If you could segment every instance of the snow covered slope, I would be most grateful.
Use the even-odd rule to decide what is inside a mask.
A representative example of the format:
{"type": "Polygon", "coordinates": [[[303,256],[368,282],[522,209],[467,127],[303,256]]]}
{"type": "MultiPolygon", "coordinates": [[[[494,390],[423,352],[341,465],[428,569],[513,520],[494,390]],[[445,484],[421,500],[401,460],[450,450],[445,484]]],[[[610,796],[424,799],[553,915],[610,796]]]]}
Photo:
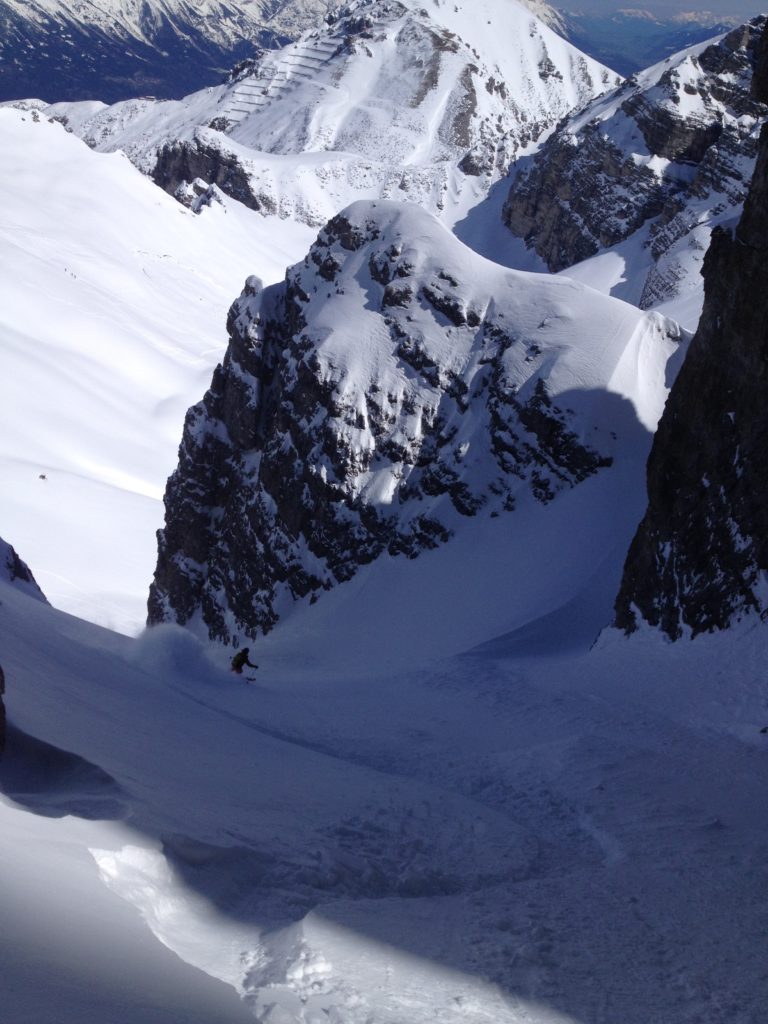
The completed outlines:
{"type": "Polygon", "coordinates": [[[305,249],[312,234],[300,226],[283,223],[277,236],[272,223],[222,196],[196,216],[147,181],[122,155],[96,155],[71,133],[35,114],[0,109],[0,244],[4,258],[0,281],[0,406],[3,411],[0,451],[3,535],[12,537],[38,572],[38,580],[53,603],[127,630],[140,628],[155,554],[153,535],[162,522],[161,494],[176,457],[185,408],[200,395],[224,347],[226,310],[252,271],[275,281],[305,249]]]}
{"type": "Polygon", "coordinates": [[[439,1],[427,9],[416,0],[362,0],[326,29],[309,32],[294,44],[245,64],[227,84],[192,95],[179,102],[127,101],[102,110],[84,121],[79,109],[63,103],[50,112],[70,119],[74,129],[99,150],[120,149],[171,192],[196,176],[217,184],[258,208],[319,225],[355,199],[381,196],[416,201],[453,219],[483,195],[512,159],[569,112],[620,81],[614,73],[582,55],[515,0],[439,1]]]}
{"type": "Polygon", "coordinates": [[[704,295],[698,274],[713,226],[738,219],[754,167],[759,131],[765,118],[767,97],[751,87],[759,77],[759,43],[766,21],[762,17],[712,43],[700,44],[633,77],[622,87],[591,104],[560,127],[532,160],[522,162],[513,176],[504,214],[505,223],[543,258],[552,270],[566,270],[587,282],[649,309],[675,299],[674,315],[687,305],[688,324],[694,327],[704,295]]]}
{"type": "Polygon", "coordinates": [[[179,0],[89,0],[77,4],[59,0],[0,0],[0,99],[42,97],[49,101],[97,99],[111,101],[142,94],[177,97],[215,81],[236,61],[252,55],[259,45],[274,46],[321,22],[331,5],[329,0],[208,0],[192,4],[179,0]]]}
{"type": "MultiPolygon", "coordinates": [[[[330,0],[203,0],[192,5],[181,0],[89,0],[75,4],[61,0],[0,0],[0,99],[42,97],[49,101],[97,99],[113,102],[143,94],[177,98],[193,90],[219,81],[224,71],[241,59],[253,57],[262,47],[273,48],[295,39],[307,30],[321,25],[332,9],[340,6],[330,0]]],[[[538,17],[562,34],[562,21],[557,11],[543,0],[521,0],[538,17]]]]}
{"type": "Polygon", "coordinates": [[[293,599],[323,600],[322,592],[353,577],[360,567],[382,556],[415,556],[444,542],[475,516],[485,520],[545,504],[620,460],[643,460],[674,372],[666,366],[681,340],[678,326],[567,280],[510,272],[475,255],[429,214],[411,205],[381,202],[355,204],[327,224],[302,264],[288,270],[285,283],[265,289],[252,278],[229,314],[230,347],[205,399],[188,413],[179,466],[166,491],[166,519],[150,606],[152,620],[191,621],[227,643],[268,630],[293,599]]]}
{"type": "MultiPolygon", "coordinates": [[[[456,587],[431,589],[428,603],[411,583],[426,562],[396,559],[388,586],[371,584],[313,632],[321,603],[282,623],[258,644],[259,683],[248,686],[225,671],[228,659],[176,627],[159,627],[136,642],[76,621],[0,583],[0,625],[12,732],[0,780],[0,858],[6,890],[0,906],[4,1014],[15,1024],[104,1024],[189,1024],[203,1022],[410,1024],[570,1024],[574,1022],[761,1024],[765,1001],[763,890],[766,878],[764,706],[765,627],[677,646],[646,635],[588,650],[580,614],[585,605],[608,611],[624,545],[592,567],[592,581],[572,604],[544,617],[518,598],[541,575],[562,586],[568,570],[542,545],[537,563],[507,573],[505,591],[474,586],[487,561],[506,554],[497,537],[477,535],[467,561],[449,544],[427,556],[456,587]],[[505,614],[507,634],[460,657],[424,657],[431,625],[444,636],[472,619],[476,638],[490,641],[505,614]],[[401,611],[398,632],[386,636],[386,598],[401,611]]],[[[610,529],[618,506],[604,490],[589,508],[610,529]]],[[[556,536],[581,540],[566,516],[556,536]]]]}

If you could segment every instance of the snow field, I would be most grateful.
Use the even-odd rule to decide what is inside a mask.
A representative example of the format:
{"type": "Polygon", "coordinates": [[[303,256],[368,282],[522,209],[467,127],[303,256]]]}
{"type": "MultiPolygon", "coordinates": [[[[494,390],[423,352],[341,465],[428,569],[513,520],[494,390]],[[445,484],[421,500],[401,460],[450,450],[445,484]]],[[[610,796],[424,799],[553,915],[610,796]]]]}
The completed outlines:
{"type": "Polygon", "coordinates": [[[0,388],[6,423],[0,449],[3,482],[3,529],[39,568],[40,584],[52,602],[124,631],[135,632],[145,619],[145,595],[155,562],[154,532],[162,523],[162,492],[175,463],[185,411],[202,394],[226,345],[226,311],[248,273],[257,272],[269,282],[282,276],[285,266],[304,252],[313,232],[299,225],[285,223],[277,233],[273,223],[228,200],[194,215],[156,188],[120,154],[95,154],[73,135],[36,114],[3,108],[0,113],[1,242],[6,260],[0,286],[3,362],[0,388]]]}
{"type": "MultiPolygon", "coordinates": [[[[13,966],[15,1020],[35,1004],[22,964],[50,958],[49,995],[55,993],[64,1019],[92,1019],[82,1009],[115,997],[114,974],[152,973],[150,931],[188,964],[229,984],[257,1020],[283,1024],[493,1021],[516,1024],[606,1021],[758,1024],[764,995],[760,907],[753,894],[765,884],[763,802],[766,768],[763,740],[765,635],[758,622],[746,622],[732,634],[670,646],[648,632],[628,642],[607,634],[591,652],[566,606],[560,623],[541,617],[545,655],[523,610],[510,609],[506,635],[489,615],[485,643],[461,655],[408,667],[404,657],[421,649],[405,632],[400,666],[387,665],[375,646],[363,664],[354,645],[362,621],[338,616],[325,647],[280,625],[258,650],[258,682],[249,686],[224,671],[227,656],[168,626],[133,641],[64,616],[3,584],[0,611],[11,722],[86,760],[64,771],[54,757],[55,787],[34,756],[13,740],[3,778],[4,860],[22,880],[40,863],[35,895],[49,922],[45,945],[35,928],[24,930],[13,966]],[[72,991],[72,949],[62,935],[72,911],[49,891],[71,876],[99,919],[102,956],[86,959],[102,984],[72,991]],[[20,862],[14,851],[22,834],[34,843],[35,859],[20,862]],[[40,813],[64,817],[46,841],[40,813]],[[149,927],[144,937],[124,915],[134,907],[149,927]],[[61,841],[69,843],[77,868],[61,860],[61,841]]],[[[128,1000],[127,1022],[182,1019],[189,987],[178,968],[149,986],[142,1009],[128,1000]]],[[[425,613],[407,580],[422,559],[400,563],[398,595],[406,618],[425,613]]],[[[471,603],[434,588],[436,610],[455,622],[471,603]]],[[[381,592],[367,588],[367,640],[381,630],[381,592]]],[[[17,918],[30,899],[20,887],[17,918]]],[[[599,602],[599,585],[580,598],[599,602]]],[[[89,925],[79,950],[88,956],[89,925]]]]}

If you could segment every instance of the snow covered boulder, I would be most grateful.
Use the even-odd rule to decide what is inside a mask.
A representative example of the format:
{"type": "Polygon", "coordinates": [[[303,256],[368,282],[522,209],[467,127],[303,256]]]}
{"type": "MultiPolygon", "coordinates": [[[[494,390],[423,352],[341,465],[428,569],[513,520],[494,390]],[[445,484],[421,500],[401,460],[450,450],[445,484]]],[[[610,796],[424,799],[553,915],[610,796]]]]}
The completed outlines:
{"type": "Polygon", "coordinates": [[[165,491],[166,517],[149,607],[150,621],[195,622],[226,643],[270,629],[294,599],[315,599],[382,555],[414,557],[447,541],[474,517],[509,515],[521,503],[548,503],[630,451],[643,453],[664,401],[664,367],[680,336],[675,325],[569,281],[509,271],[474,254],[433,217],[417,207],[382,201],[356,203],[327,224],[303,262],[288,270],[284,283],[264,289],[252,278],[229,313],[230,346],[205,398],[188,413],[178,466],[165,491]]]}

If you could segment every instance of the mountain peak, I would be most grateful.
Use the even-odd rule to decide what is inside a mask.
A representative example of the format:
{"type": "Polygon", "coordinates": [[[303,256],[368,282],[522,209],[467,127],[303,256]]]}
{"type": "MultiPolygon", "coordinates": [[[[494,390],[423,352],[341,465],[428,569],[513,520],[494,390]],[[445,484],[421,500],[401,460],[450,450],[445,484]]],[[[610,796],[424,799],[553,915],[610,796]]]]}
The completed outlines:
{"type": "Polygon", "coordinates": [[[420,203],[454,221],[482,198],[515,158],[565,115],[619,80],[611,71],[580,53],[515,0],[462,0],[425,6],[412,0],[362,0],[282,49],[265,51],[239,65],[225,84],[188,96],[181,102],[127,101],[81,118],[77,108],[59,104],[56,109],[91,146],[104,151],[120,149],[173,195],[196,178],[214,184],[254,208],[302,220],[318,227],[356,198],[401,198],[420,203]]]}
{"type": "Polygon", "coordinates": [[[230,347],[204,399],[188,413],[178,467],[166,491],[166,520],[150,602],[151,621],[201,622],[213,637],[229,642],[269,630],[295,599],[318,597],[382,555],[414,557],[447,541],[475,517],[495,518],[532,502],[545,504],[622,458],[645,450],[647,434],[637,417],[653,426],[664,395],[647,406],[648,380],[676,346],[675,326],[568,282],[515,273],[486,261],[461,244],[437,219],[417,207],[388,201],[358,202],[331,219],[303,261],[287,271],[285,283],[265,289],[251,278],[229,314],[230,347]]]}
{"type": "Polygon", "coordinates": [[[505,224],[539,254],[552,271],[560,271],[626,242],[635,246],[616,255],[638,266],[636,279],[617,281],[617,294],[647,309],[690,292],[700,293],[699,271],[712,226],[738,217],[754,166],[759,132],[767,111],[752,87],[762,65],[760,43],[766,18],[759,17],[716,39],[691,47],[626,80],[619,88],[598,98],[564,122],[528,163],[513,176],[504,214],[505,224]]]}

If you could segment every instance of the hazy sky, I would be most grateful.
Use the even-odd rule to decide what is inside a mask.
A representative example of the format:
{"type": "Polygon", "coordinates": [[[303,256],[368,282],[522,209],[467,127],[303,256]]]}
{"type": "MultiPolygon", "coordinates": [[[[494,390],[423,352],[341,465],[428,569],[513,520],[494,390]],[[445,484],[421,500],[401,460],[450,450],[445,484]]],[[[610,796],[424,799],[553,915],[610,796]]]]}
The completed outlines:
{"type": "Polygon", "coordinates": [[[567,11],[581,10],[590,13],[610,12],[621,8],[631,8],[647,10],[656,15],[670,15],[690,11],[708,11],[720,16],[726,15],[734,17],[746,18],[763,13],[768,13],[768,0],[760,2],[749,2],[749,0],[705,0],[701,4],[687,0],[627,0],[627,2],[615,2],[615,0],[550,0],[552,6],[567,11]]]}

